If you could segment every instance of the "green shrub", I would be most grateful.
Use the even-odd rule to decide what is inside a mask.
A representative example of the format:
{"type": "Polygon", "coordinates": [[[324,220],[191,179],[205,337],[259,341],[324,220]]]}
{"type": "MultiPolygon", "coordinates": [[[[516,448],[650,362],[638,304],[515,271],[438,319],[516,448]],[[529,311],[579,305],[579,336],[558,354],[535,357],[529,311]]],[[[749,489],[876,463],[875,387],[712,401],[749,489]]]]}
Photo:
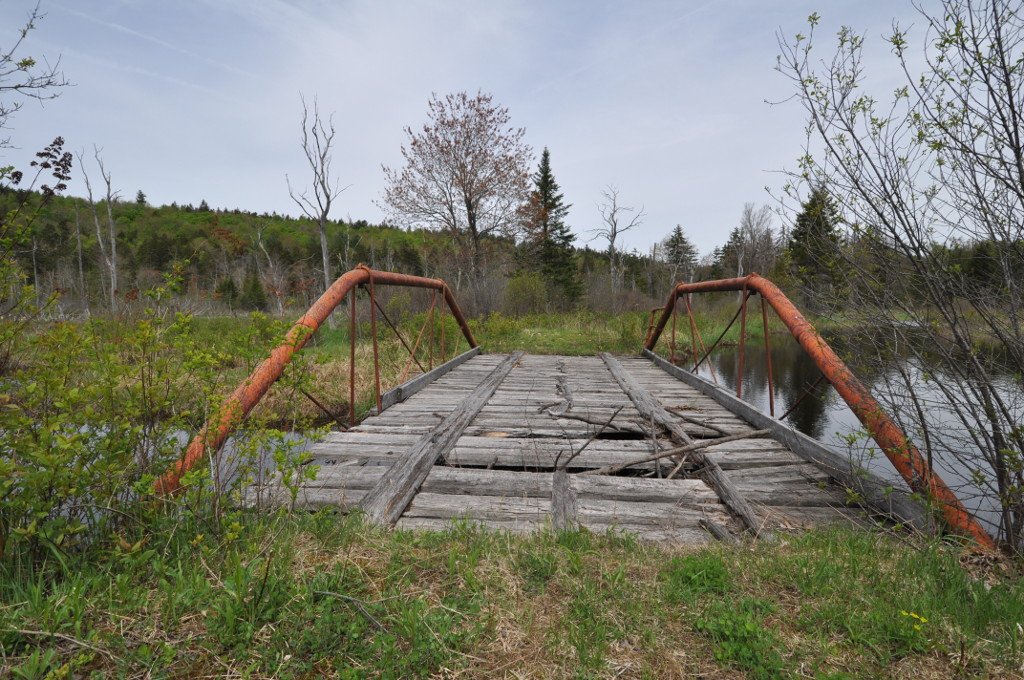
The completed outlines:
{"type": "Polygon", "coordinates": [[[545,311],[548,301],[547,286],[542,276],[538,274],[524,272],[518,274],[509,280],[505,293],[504,306],[506,313],[516,316],[521,316],[526,314],[539,313],[545,311]]]}

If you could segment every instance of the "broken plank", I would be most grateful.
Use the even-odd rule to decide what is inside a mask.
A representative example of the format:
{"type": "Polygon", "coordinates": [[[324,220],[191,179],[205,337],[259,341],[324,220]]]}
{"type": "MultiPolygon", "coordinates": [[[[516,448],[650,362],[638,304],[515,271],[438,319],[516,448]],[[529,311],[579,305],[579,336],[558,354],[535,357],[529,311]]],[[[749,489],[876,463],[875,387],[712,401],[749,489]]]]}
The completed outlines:
{"type": "MultiPolygon", "coordinates": [[[[607,353],[602,353],[601,357],[616,380],[643,416],[654,421],[666,429],[674,441],[683,445],[692,444],[693,440],[683,429],[678,420],[673,417],[650,392],[642,388],[614,357],[607,353]]],[[[760,522],[754,510],[737,490],[717,462],[704,456],[702,451],[697,450],[688,454],[703,470],[705,479],[730,509],[739,516],[746,526],[756,535],[760,529],[760,522]]]]}
{"type": "Polygon", "coordinates": [[[363,500],[361,506],[370,522],[393,525],[409,505],[437,459],[449,452],[468,425],[521,358],[524,353],[518,352],[507,356],[466,398],[459,407],[446,416],[436,427],[425,433],[404,458],[395,462],[363,500]]]}

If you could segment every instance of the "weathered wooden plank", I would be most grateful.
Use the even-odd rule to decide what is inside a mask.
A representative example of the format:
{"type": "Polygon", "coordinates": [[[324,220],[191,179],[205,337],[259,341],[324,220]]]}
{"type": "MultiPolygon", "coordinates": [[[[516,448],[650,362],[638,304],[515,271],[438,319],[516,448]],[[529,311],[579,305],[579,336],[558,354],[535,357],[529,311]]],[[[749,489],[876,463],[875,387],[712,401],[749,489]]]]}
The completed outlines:
{"type": "Polygon", "coordinates": [[[770,449],[766,450],[716,450],[706,449],[705,455],[719,464],[722,469],[728,471],[740,469],[771,467],[783,465],[797,465],[805,461],[787,450],[770,449]]]}
{"type": "Polygon", "coordinates": [[[459,518],[452,519],[428,517],[411,517],[403,516],[396,524],[396,528],[401,530],[447,532],[460,525],[466,525],[491,531],[500,531],[518,534],[530,533],[539,530],[547,525],[542,521],[512,520],[508,521],[459,518]]]}
{"type": "Polygon", "coordinates": [[[551,515],[553,528],[557,530],[573,529],[577,527],[577,502],[575,489],[570,484],[565,467],[559,467],[553,474],[551,501],[551,515]]]}
{"type": "MultiPolygon", "coordinates": [[[[613,356],[604,352],[601,357],[615,379],[630,398],[644,417],[651,419],[666,429],[674,441],[682,445],[691,444],[692,440],[680,425],[652,394],[641,387],[613,356]]],[[[716,461],[705,456],[700,450],[691,452],[689,456],[702,468],[704,478],[734,513],[738,515],[747,527],[756,534],[760,531],[760,522],[754,510],[738,491],[716,461]]]]}
{"type": "Polygon", "coordinates": [[[737,485],[740,491],[751,503],[762,506],[818,507],[822,506],[845,507],[847,499],[843,490],[835,486],[822,489],[805,486],[799,488],[792,486],[767,487],[758,487],[754,485],[737,485]]]}
{"type": "Polygon", "coordinates": [[[795,527],[811,527],[830,524],[845,524],[857,527],[869,527],[873,524],[864,511],[850,508],[832,507],[809,507],[805,506],[793,507],[780,506],[771,508],[767,517],[768,522],[780,522],[795,527]]]}
{"type": "MultiPolygon", "coordinates": [[[[645,526],[659,529],[686,528],[699,528],[699,520],[709,515],[722,522],[728,519],[723,510],[716,511],[712,506],[698,509],[684,508],[672,503],[617,501],[587,498],[577,498],[577,512],[580,525],[586,527],[620,525],[645,526]]],[[[718,503],[717,508],[723,507],[718,503]]]]}
{"type": "Polygon", "coordinates": [[[812,464],[803,462],[799,464],[749,469],[734,469],[727,474],[735,485],[754,484],[759,484],[765,487],[779,486],[785,484],[792,484],[798,486],[804,486],[816,484],[827,484],[831,478],[829,474],[812,464]]]}
{"type": "Polygon", "coordinates": [[[570,475],[570,483],[575,490],[578,498],[583,498],[616,501],[670,503],[679,507],[695,509],[711,506],[720,506],[720,500],[715,492],[700,479],[661,479],[626,477],[570,475]]]}
{"type": "Polygon", "coordinates": [[[756,427],[772,430],[773,438],[783,443],[793,452],[802,458],[818,466],[835,479],[861,496],[865,502],[881,513],[892,516],[923,531],[935,532],[936,524],[923,507],[912,499],[906,491],[895,487],[891,483],[839,456],[818,442],[789,426],[763,413],[729,393],[693,374],[677,367],[648,350],[644,350],[643,355],[661,370],[703,393],[756,427]]]}
{"type": "MultiPolygon", "coordinates": [[[[768,430],[757,430],[744,433],[730,435],[713,440],[709,439],[695,441],[691,443],[651,453],[645,456],[622,464],[590,471],[582,474],[614,474],[637,464],[659,461],[665,458],[672,457],[686,458],[690,457],[699,460],[704,450],[717,441],[724,443],[741,438],[763,436],[767,434],[768,430]]],[[[699,464],[704,464],[702,460],[699,464]]]]}
{"type": "Polygon", "coordinates": [[[707,518],[701,518],[698,523],[701,527],[708,531],[715,539],[725,543],[737,543],[736,538],[728,530],[724,525],[707,518]]]}
{"type": "MultiPolygon", "coordinates": [[[[381,395],[382,409],[387,409],[417,393],[434,381],[447,374],[470,359],[478,355],[481,351],[479,347],[475,347],[419,376],[381,395]]],[[[376,415],[376,406],[371,411],[371,415],[376,415]]]]}
{"type": "Polygon", "coordinates": [[[391,466],[360,504],[371,522],[393,524],[408,506],[437,459],[450,451],[467,426],[524,354],[518,352],[510,355],[498,365],[492,371],[455,411],[446,416],[438,426],[424,435],[411,449],[406,457],[391,466]]]}
{"type": "Polygon", "coordinates": [[[513,498],[497,496],[487,496],[439,494],[420,491],[412,500],[401,517],[430,517],[446,519],[465,518],[473,520],[522,521],[543,522],[548,520],[550,513],[550,500],[538,498],[513,498]]]}

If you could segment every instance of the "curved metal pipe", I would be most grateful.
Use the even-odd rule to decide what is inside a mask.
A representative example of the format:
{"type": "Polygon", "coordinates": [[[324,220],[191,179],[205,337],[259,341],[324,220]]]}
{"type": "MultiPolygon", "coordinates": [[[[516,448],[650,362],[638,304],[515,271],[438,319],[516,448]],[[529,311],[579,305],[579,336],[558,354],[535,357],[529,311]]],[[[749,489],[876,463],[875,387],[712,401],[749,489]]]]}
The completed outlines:
{"type": "Polygon", "coordinates": [[[652,352],[669,318],[670,312],[678,296],[691,293],[754,290],[773,308],[792,334],[855,414],[912,490],[939,504],[947,526],[971,537],[982,547],[994,549],[995,544],[992,538],[939,476],[931,470],[918,449],[820,335],[779,288],[769,280],[755,273],[744,277],[694,283],[679,283],[671,293],[660,318],[644,347],[652,352]]]}
{"type": "Polygon", "coordinates": [[[192,440],[184,454],[154,485],[156,493],[171,493],[179,488],[181,477],[209,452],[217,451],[230,434],[251,411],[280,376],[296,351],[300,350],[334,310],[355,287],[372,281],[376,284],[434,289],[441,292],[470,347],[475,348],[477,344],[452,293],[443,280],[373,270],[361,265],[339,277],[292,327],[285,336],[284,342],[273,350],[221,405],[219,409],[192,440]]]}

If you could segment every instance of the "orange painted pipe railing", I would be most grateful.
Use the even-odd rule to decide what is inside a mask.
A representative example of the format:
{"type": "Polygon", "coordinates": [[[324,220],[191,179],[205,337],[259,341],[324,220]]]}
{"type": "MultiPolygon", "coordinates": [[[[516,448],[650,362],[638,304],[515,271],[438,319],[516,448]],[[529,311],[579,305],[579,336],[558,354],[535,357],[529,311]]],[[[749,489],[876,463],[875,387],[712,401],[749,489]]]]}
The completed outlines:
{"type": "Polygon", "coordinates": [[[995,548],[994,540],[966,508],[939,475],[932,470],[918,449],[820,335],[779,288],[769,280],[756,274],[738,278],[678,284],[669,295],[660,317],[646,337],[645,348],[652,351],[670,318],[674,316],[679,297],[695,293],[740,291],[744,293],[742,302],[744,313],[747,297],[754,292],[772,307],[794,337],[845,401],[913,491],[936,503],[940,509],[946,523],[952,530],[968,535],[985,548],[995,548]]]}
{"type": "MultiPolygon", "coordinates": [[[[181,477],[209,453],[217,451],[235,428],[245,418],[282,374],[295,352],[301,349],[335,309],[351,294],[350,381],[350,401],[354,402],[354,373],[355,291],[358,286],[367,286],[371,297],[370,307],[375,347],[376,343],[376,313],[379,308],[374,297],[374,286],[382,285],[423,288],[441,292],[453,317],[472,349],[478,345],[451,291],[443,280],[374,270],[361,265],[339,277],[292,327],[286,335],[284,340],[222,404],[220,408],[191,441],[183,456],[155,484],[156,493],[170,493],[179,489],[181,477]]],[[[378,406],[380,401],[379,370],[375,354],[375,370],[378,406]]],[[[354,416],[354,403],[350,403],[350,407],[354,416]]]]}

